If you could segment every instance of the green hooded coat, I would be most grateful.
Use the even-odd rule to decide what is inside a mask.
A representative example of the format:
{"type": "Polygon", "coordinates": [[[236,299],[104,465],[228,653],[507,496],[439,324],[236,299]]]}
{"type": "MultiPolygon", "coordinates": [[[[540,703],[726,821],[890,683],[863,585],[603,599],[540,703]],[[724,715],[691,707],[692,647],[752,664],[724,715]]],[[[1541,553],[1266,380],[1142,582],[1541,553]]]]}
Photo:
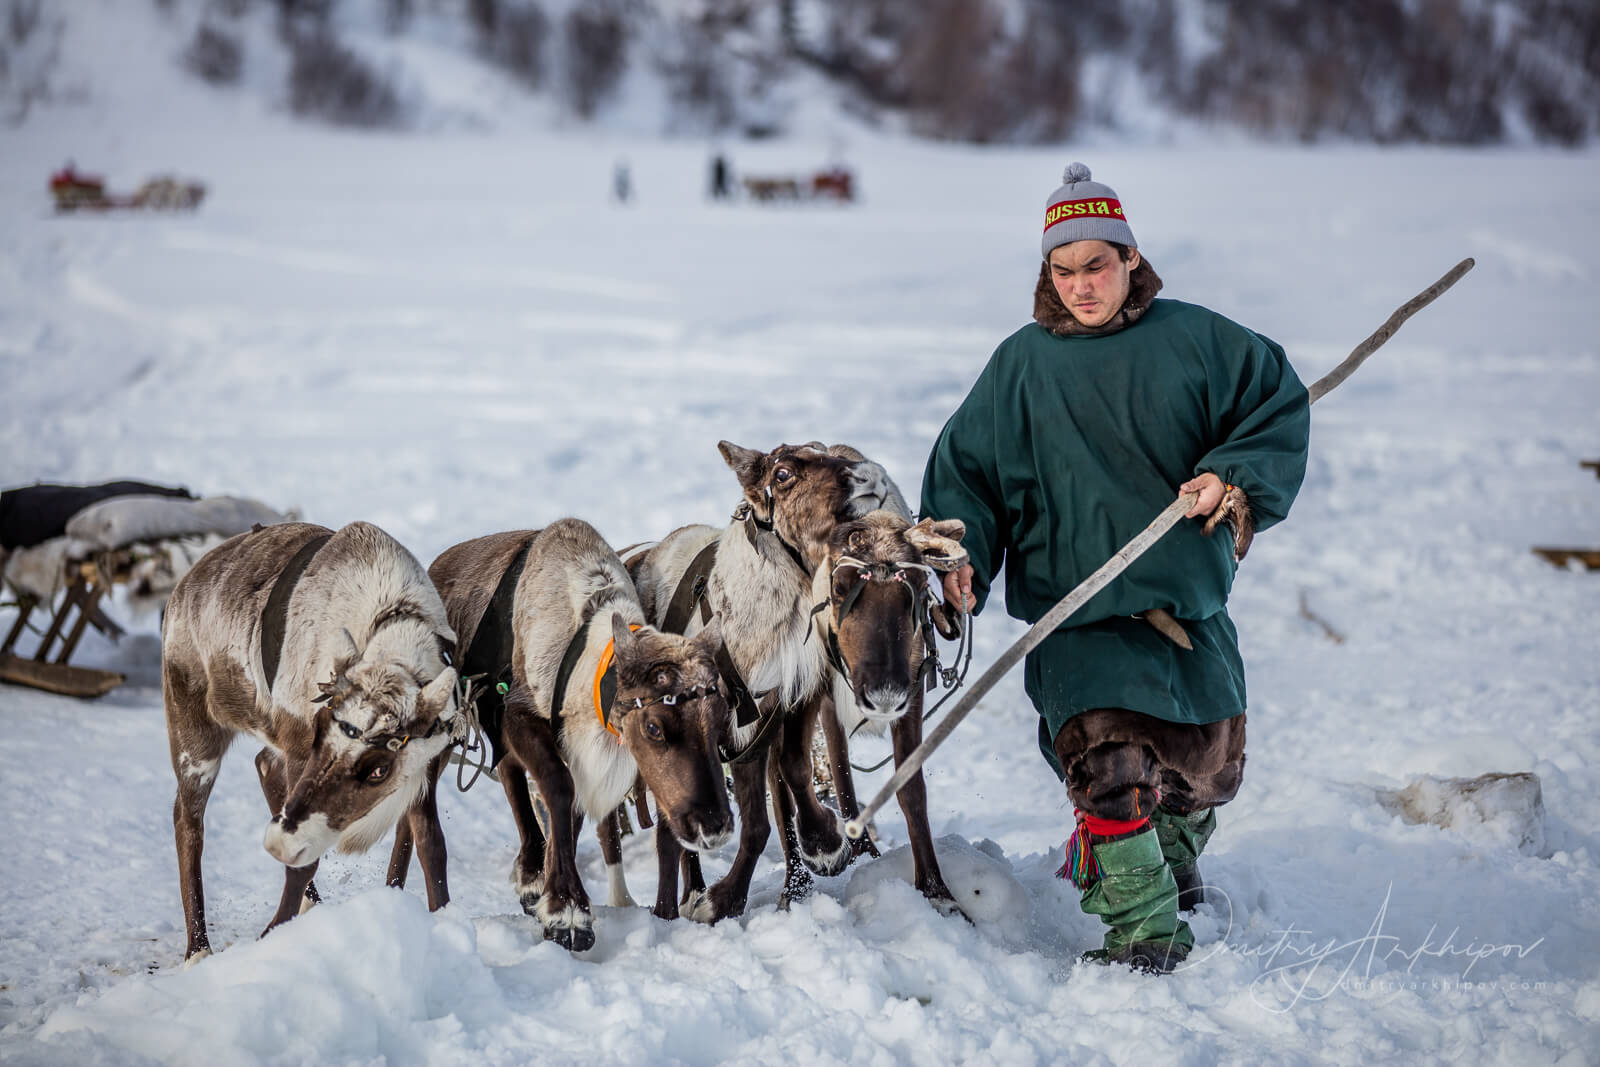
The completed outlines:
{"type": "MultiPolygon", "coordinates": [[[[1104,335],[1060,336],[1038,324],[1027,325],[1001,343],[962,404],[946,423],[928,460],[921,492],[922,515],[964,520],[980,611],[997,572],[1005,564],[1007,612],[1031,624],[1145,527],[1176,495],[1180,484],[1205,471],[1246,492],[1258,531],[1284,519],[1305,475],[1309,426],[1308,395],[1279,345],[1205,308],[1158,298],[1130,325],[1104,335]]],[[[1027,656],[1025,688],[1041,715],[1040,746],[1059,775],[1051,741],[1064,722],[1088,709],[1121,707],[1173,722],[1206,723],[1237,716],[1247,707],[1243,667],[1226,603],[1236,567],[1226,526],[1205,537],[1200,519],[1182,521],[1027,656]],[[1134,613],[1161,607],[1181,621],[1195,647],[1184,651],[1134,613]]]]}

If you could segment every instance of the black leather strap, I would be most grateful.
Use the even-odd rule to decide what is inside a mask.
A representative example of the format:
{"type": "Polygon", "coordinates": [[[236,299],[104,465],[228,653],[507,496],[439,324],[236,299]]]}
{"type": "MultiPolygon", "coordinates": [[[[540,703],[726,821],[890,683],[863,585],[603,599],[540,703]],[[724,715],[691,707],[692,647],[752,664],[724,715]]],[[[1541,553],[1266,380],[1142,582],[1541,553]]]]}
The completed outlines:
{"type": "Polygon", "coordinates": [[[290,559],[274,584],[261,615],[261,642],[263,667],[269,691],[275,683],[286,627],[289,602],[295,587],[314,556],[332,537],[331,533],[312,538],[290,559]]]}
{"type": "Polygon", "coordinates": [[[709,616],[708,608],[703,599],[715,561],[720,540],[714,540],[698,553],[678,583],[663,619],[662,631],[677,634],[683,634],[694,608],[698,604],[702,605],[703,620],[709,616]]]}
{"type": "Polygon", "coordinates": [[[561,735],[561,727],[562,719],[561,710],[569,683],[583,652],[592,620],[592,616],[584,621],[569,644],[560,666],[551,698],[550,719],[558,741],[561,735]]]}
{"type": "Polygon", "coordinates": [[[517,554],[502,577],[478,624],[473,641],[463,658],[461,674],[468,677],[482,675],[488,682],[477,691],[476,706],[480,728],[490,742],[492,750],[492,767],[497,766],[505,754],[503,731],[505,696],[502,685],[508,690],[514,678],[515,635],[512,620],[516,589],[531,545],[531,540],[517,554]]]}

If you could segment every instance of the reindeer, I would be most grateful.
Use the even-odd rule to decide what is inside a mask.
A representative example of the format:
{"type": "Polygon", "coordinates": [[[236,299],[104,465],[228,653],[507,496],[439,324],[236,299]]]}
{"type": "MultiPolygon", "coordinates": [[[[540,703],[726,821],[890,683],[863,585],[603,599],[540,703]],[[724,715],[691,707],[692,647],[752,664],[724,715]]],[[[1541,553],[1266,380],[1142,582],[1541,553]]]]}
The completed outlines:
{"type": "Polygon", "coordinates": [[[200,559],[172,591],[163,623],[163,695],[177,791],[173,814],[189,963],[209,954],[201,870],[204,812],[224,752],[237,734],[247,732],[265,745],[255,762],[271,814],[263,846],[286,867],[281,903],[262,936],[317,901],[313,878],[320,858],[331,846],[348,853],[365,851],[404,817],[418,843],[431,909],[448,903],[445,849],[432,787],[458,715],[457,674],[448,660],[454,637],[439,596],[416,560],[384,531],[359,521],[336,532],[304,522],[273,525],[231,538],[200,559]]]}
{"type": "Polygon", "coordinates": [[[729,753],[741,823],[740,848],[727,875],[707,890],[700,880],[697,864],[691,863],[684,912],[699,921],[714,922],[745,910],[751,876],[771,830],[765,803],[770,783],[774,799],[793,801],[792,813],[780,807],[780,828],[807,868],[821,875],[836,875],[850,862],[851,850],[838,815],[821,804],[814,793],[810,739],[827,700],[829,667],[821,643],[809,636],[812,575],[824,555],[829,536],[860,487],[854,461],[816,445],[782,446],[767,454],[724,441],[717,447],[742,484],[744,500],[726,529],[695,525],[675,530],[635,562],[632,569],[647,616],[660,626],[693,634],[713,614],[723,619],[725,682],[744,691],[729,694],[738,709],[729,753]]]}
{"type": "MultiPolygon", "coordinates": [[[[858,729],[881,736],[887,729],[892,735],[896,764],[921,743],[925,670],[933,669],[935,610],[941,601],[936,573],[961,567],[968,557],[959,542],[966,529],[959,520],[913,522],[897,509],[873,511],[835,527],[813,583],[815,632],[832,665],[831,704],[823,721],[841,809],[848,818],[858,813],[849,777],[848,740],[858,729]]],[[[927,815],[926,786],[919,772],[897,793],[912,847],[915,886],[943,913],[960,913],[939,869],[927,815]]],[[[787,855],[786,893],[802,892],[808,879],[787,855]]]]}
{"type": "MultiPolygon", "coordinates": [[[[498,624],[492,617],[499,588],[515,588],[507,607],[510,647],[490,660],[505,658],[511,679],[499,725],[500,777],[519,830],[521,846],[511,877],[524,910],[539,920],[547,938],[577,952],[594,945],[593,918],[576,863],[576,837],[584,812],[596,818],[611,881],[611,904],[629,902],[622,881],[615,811],[638,779],[656,796],[661,825],[655,833],[660,873],[654,914],[667,919],[678,917],[677,880],[681,853],[720,847],[732,834],[733,819],[717,753],[728,739],[729,717],[714,658],[723,638],[715,617],[692,639],[649,628],[627,569],[593,527],[577,519],[562,519],[542,530],[492,535],[457,545],[443,553],[429,569],[463,635],[462,662],[470,673],[478,659],[471,631],[498,624]],[[532,778],[548,813],[549,848],[534,816],[527,778],[532,778]]],[[[394,852],[403,872],[400,834],[394,852]]]]}

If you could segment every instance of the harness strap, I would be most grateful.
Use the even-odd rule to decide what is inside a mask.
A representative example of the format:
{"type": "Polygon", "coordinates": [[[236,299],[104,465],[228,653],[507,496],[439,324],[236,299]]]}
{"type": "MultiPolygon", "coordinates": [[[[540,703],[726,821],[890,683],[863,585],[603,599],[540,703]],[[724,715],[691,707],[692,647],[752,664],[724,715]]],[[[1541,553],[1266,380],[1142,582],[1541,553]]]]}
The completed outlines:
{"type": "MultiPolygon", "coordinates": [[[[726,641],[719,643],[714,659],[720,674],[728,690],[728,696],[735,712],[735,722],[740,727],[744,727],[757,720],[762,714],[755,699],[738,670],[727,648],[726,641]]],[[[709,602],[702,599],[700,605],[702,623],[708,623],[711,616],[709,602]]]]}
{"type": "Polygon", "coordinates": [[[757,713],[761,715],[760,724],[751,740],[738,752],[731,752],[725,748],[719,748],[719,754],[724,763],[731,765],[740,765],[761,757],[773,742],[777,734],[777,727],[784,716],[777,700],[773,696],[766,711],[757,713]]]}
{"type": "Polygon", "coordinates": [[[490,768],[496,767],[505,755],[503,731],[505,697],[514,678],[513,669],[515,638],[512,622],[515,592],[531,546],[531,539],[516,555],[500,580],[479,622],[471,645],[465,654],[461,668],[462,676],[482,675],[490,681],[478,691],[476,708],[480,730],[489,739],[493,754],[490,768]]]}
{"type": "MultiPolygon", "coordinates": [[[[609,712],[614,704],[618,683],[614,660],[614,640],[607,643],[598,660],[593,689],[593,699],[596,716],[601,725],[621,743],[622,738],[619,731],[609,723],[609,712]]],[[[629,630],[636,631],[640,628],[640,624],[629,624],[629,630]]]]}
{"type": "Polygon", "coordinates": [[[331,533],[315,537],[305,543],[289,561],[275,582],[261,614],[261,629],[262,663],[269,691],[273,686],[279,665],[287,621],[288,605],[294,589],[313,557],[333,537],[331,533]]]}
{"type": "Polygon", "coordinates": [[[758,540],[758,531],[771,533],[803,573],[810,575],[811,571],[798,549],[777,532],[774,523],[770,520],[762,520],[755,515],[754,509],[745,503],[735,513],[736,518],[740,517],[739,512],[743,511],[742,519],[745,533],[751,546],[759,551],[758,540]]]}
{"type": "Polygon", "coordinates": [[[552,695],[550,711],[550,718],[557,741],[561,739],[561,709],[570,680],[581,657],[592,620],[592,616],[585,619],[569,644],[559,669],[552,695]]]}
{"type": "Polygon", "coordinates": [[[719,540],[714,540],[697,554],[677,585],[664,617],[662,627],[665,632],[683,634],[695,606],[700,603],[704,609],[703,599],[715,561],[719,540]]]}

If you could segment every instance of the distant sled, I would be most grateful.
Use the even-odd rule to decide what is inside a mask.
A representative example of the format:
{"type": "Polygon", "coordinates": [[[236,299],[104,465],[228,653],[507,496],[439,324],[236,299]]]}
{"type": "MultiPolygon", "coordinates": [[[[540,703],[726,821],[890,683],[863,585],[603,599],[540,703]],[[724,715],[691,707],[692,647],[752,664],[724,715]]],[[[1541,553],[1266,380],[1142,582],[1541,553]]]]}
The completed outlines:
{"type": "Polygon", "coordinates": [[[58,214],[84,210],[97,211],[121,209],[164,211],[191,211],[197,209],[206,195],[206,187],[203,183],[181,179],[170,175],[156,176],[142,183],[131,195],[119,196],[107,192],[104,180],[100,177],[81,174],[70,163],[51,176],[49,186],[58,214]]]}

